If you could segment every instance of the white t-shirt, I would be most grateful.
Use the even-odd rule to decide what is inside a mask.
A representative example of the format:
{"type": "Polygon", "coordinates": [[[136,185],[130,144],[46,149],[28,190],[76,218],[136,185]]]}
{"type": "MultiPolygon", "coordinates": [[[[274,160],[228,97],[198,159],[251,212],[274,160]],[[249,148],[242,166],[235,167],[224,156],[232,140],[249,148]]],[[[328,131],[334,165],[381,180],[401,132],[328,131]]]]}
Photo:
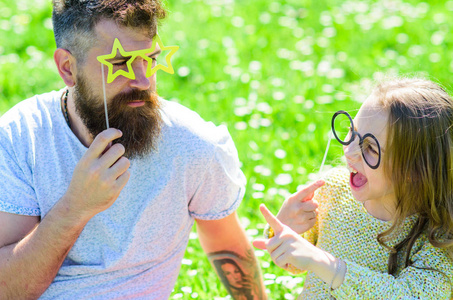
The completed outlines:
{"type": "MultiPolygon", "coordinates": [[[[55,279],[40,299],[168,299],[175,282],[194,219],[211,220],[224,218],[234,212],[240,203],[245,191],[245,178],[241,170],[236,148],[226,128],[205,121],[196,113],[178,104],[161,99],[162,103],[161,113],[163,120],[161,137],[158,143],[158,150],[144,158],[131,160],[130,179],[113,205],[90,220],[69,253],[55,279]]],[[[55,91],[22,101],[0,118],[0,211],[24,215],[44,217],[64,194],[70,182],[74,168],[87,149],[80,142],[67,125],[61,111],[60,104],[61,91],[55,91]]]]}

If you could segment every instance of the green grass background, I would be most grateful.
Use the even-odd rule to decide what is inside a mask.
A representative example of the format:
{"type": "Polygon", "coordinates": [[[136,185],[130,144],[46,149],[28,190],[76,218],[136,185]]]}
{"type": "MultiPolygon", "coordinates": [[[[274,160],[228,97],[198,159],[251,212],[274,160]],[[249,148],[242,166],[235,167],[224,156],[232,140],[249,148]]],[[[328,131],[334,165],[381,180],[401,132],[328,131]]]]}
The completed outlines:
{"type": "MultiPolygon", "coordinates": [[[[171,0],[166,2],[170,13],[159,32],[164,44],[179,45],[180,49],[172,59],[177,74],[158,73],[158,91],[161,96],[181,103],[198,112],[202,117],[215,123],[227,125],[236,143],[248,182],[246,195],[238,212],[250,238],[260,236],[265,223],[257,210],[262,201],[276,213],[284,198],[296,191],[298,186],[316,178],[326,145],[332,112],[340,109],[349,110],[353,116],[375,81],[385,75],[419,74],[440,82],[449,89],[453,69],[452,50],[453,1],[387,0],[383,1],[305,0],[270,1],[266,0],[171,0]]],[[[0,114],[25,98],[64,86],[53,64],[54,43],[51,21],[51,0],[0,0],[0,114]]],[[[218,281],[193,232],[171,299],[219,299],[228,298],[226,291],[218,281]]],[[[270,299],[295,299],[303,286],[303,276],[294,276],[274,266],[265,252],[257,251],[270,299]]],[[[341,163],[341,148],[333,141],[327,161],[330,165],[341,163]]]]}

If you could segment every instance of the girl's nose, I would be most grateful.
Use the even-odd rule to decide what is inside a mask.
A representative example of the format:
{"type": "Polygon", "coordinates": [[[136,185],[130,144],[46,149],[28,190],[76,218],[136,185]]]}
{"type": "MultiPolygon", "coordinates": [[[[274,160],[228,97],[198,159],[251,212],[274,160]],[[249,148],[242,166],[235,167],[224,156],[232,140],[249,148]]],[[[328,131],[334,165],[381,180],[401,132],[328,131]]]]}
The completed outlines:
{"type": "Polygon", "coordinates": [[[351,161],[357,161],[361,159],[362,155],[360,146],[359,144],[357,136],[356,139],[353,141],[348,145],[344,145],[343,148],[344,154],[347,159],[351,161]]]}

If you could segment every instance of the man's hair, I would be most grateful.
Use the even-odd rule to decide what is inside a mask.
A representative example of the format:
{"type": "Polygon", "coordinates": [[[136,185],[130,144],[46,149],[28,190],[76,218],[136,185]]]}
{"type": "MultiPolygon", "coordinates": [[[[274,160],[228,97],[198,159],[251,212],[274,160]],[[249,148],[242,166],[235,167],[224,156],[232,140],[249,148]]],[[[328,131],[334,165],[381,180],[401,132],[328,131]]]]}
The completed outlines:
{"type": "Polygon", "coordinates": [[[166,17],[166,12],[160,0],[53,0],[53,11],[52,18],[55,38],[57,47],[69,50],[76,58],[80,63],[84,62],[86,52],[96,44],[95,26],[102,20],[111,20],[124,27],[134,27],[148,31],[151,38],[156,34],[159,21],[166,17]]]}
{"type": "Polygon", "coordinates": [[[394,274],[397,270],[397,257],[400,251],[406,251],[406,266],[410,265],[409,254],[416,240],[425,232],[432,246],[449,249],[451,256],[453,249],[453,128],[453,101],[445,90],[438,85],[428,80],[417,78],[404,78],[384,82],[377,86],[374,92],[382,108],[389,113],[387,137],[386,157],[384,165],[384,170],[394,184],[397,201],[397,218],[392,227],[379,235],[378,239],[380,243],[402,224],[402,220],[414,212],[419,217],[410,234],[400,243],[391,249],[391,254],[389,260],[389,273],[394,274]]]}

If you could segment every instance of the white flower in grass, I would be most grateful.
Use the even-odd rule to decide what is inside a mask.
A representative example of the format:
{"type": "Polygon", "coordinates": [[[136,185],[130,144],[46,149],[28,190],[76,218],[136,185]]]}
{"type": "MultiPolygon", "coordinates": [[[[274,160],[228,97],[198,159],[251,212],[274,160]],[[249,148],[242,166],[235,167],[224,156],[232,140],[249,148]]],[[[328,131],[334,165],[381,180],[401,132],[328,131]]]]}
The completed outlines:
{"type": "Polygon", "coordinates": [[[434,33],[433,34],[431,37],[431,43],[434,45],[441,45],[443,43],[445,36],[446,35],[442,32],[438,31],[434,33]]]}
{"type": "Polygon", "coordinates": [[[249,64],[249,71],[252,73],[259,73],[261,71],[262,67],[262,63],[259,61],[251,61],[249,64]]]}
{"type": "Polygon", "coordinates": [[[266,102],[260,102],[262,103],[258,103],[256,107],[257,110],[266,114],[271,114],[273,111],[272,107],[266,102]]]}
{"type": "Polygon", "coordinates": [[[263,176],[270,176],[272,172],[271,171],[270,169],[264,166],[260,165],[259,165],[254,168],[254,170],[255,172],[262,175],[263,176]]]}
{"type": "Polygon", "coordinates": [[[185,77],[189,75],[190,73],[190,69],[186,66],[182,66],[184,67],[180,67],[177,72],[180,77],[185,77]]]}
{"type": "Polygon", "coordinates": [[[280,159],[281,159],[285,158],[287,154],[285,150],[281,149],[277,149],[274,154],[275,156],[276,157],[280,159]]]}
{"type": "Polygon", "coordinates": [[[243,130],[247,129],[247,123],[243,121],[242,121],[235,123],[235,125],[234,126],[236,130],[243,130]]]}
{"type": "Polygon", "coordinates": [[[284,164],[282,167],[283,170],[287,172],[291,171],[291,169],[292,171],[294,167],[293,164],[284,164]]]}
{"type": "Polygon", "coordinates": [[[231,19],[232,25],[238,28],[243,27],[245,22],[243,18],[239,16],[236,16],[231,19]]]}
{"type": "Polygon", "coordinates": [[[282,173],[284,174],[280,174],[275,178],[275,182],[277,185],[281,185],[284,186],[289,184],[293,182],[292,176],[289,174],[288,174],[282,173]]]}
{"type": "Polygon", "coordinates": [[[264,284],[265,286],[274,284],[275,282],[275,280],[264,280],[264,284]]]}
{"type": "Polygon", "coordinates": [[[252,189],[256,191],[264,191],[265,187],[263,184],[256,183],[252,185],[252,189]]]}

